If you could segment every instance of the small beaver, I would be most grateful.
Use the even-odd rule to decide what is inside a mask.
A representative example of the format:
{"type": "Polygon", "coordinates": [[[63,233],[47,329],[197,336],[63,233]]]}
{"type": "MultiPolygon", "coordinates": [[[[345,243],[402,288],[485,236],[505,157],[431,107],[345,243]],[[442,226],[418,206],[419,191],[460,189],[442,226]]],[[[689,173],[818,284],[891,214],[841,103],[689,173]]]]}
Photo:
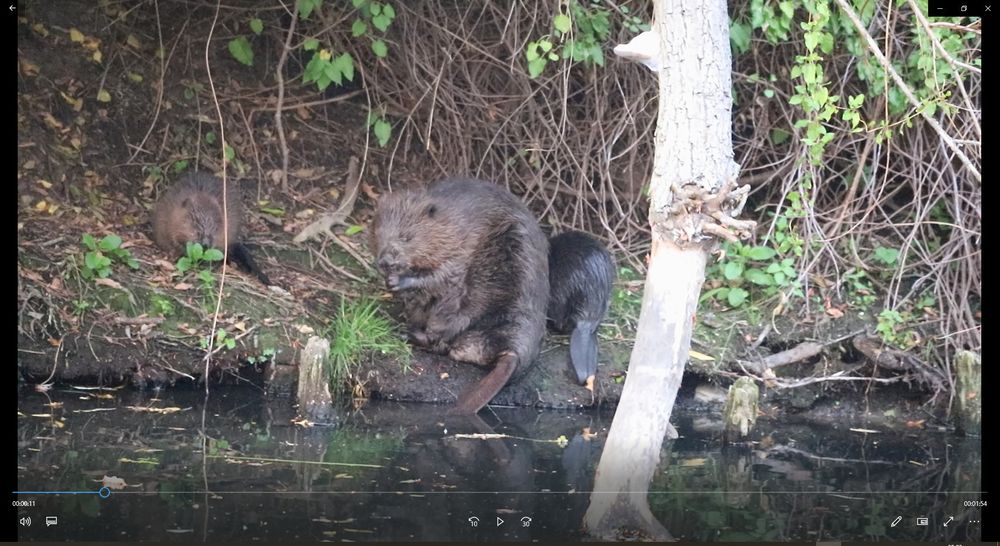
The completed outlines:
{"type": "Polygon", "coordinates": [[[475,387],[460,395],[454,413],[475,413],[488,403],[515,375],[520,376],[536,359],[545,329],[545,306],[548,299],[548,242],[531,211],[506,189],[485,181],[463,178],[449,178],[435,183],[426,189],[394,192],[380,197],[371,230],[373,255],[389,289],[400,298],[412,342],[456,360],[494,367],[475,387]]]}
{"type": "Polygon", "coordinates": [[[571,231],[556,236],[550,239],[549,265],[550,291],[547,313],[550,325],[554,331],[564,334],[571,333],[570,344],[570,358],[580,383],[592,390],[598,362],[597,347],[597,330],[608,309],[612,288],[616,275],[614,262],[609,252],[598,240],[583,232],[571,231]]]}
{"type": "Polygon", "coordinates": [[[266,285],[271,284],[267,276],[258,268],[249,251],[240,240],[243,216],[243,209],[238,184],[230,183],[226,189],[226,212],[229,220],[224,231],[222,200],[223,194],[222,180],[207,173],[194,172],[186,175],[163,194],[157,203],[152,214],[153,238],[155,243],[165,251],[184,255],[187,242],[199,243],[205,248],[222,248],[228,234],[228,257],[231,262],[239,264],[256,276],[266,285]]]}

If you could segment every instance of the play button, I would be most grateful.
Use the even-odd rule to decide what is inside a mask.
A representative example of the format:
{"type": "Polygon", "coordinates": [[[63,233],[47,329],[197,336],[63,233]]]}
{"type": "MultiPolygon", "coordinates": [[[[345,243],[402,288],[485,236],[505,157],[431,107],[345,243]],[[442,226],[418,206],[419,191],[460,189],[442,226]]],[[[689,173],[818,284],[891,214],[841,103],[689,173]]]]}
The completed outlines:
{"type": "Polygon", "coordinates": [[[498,516],[496,519],[496,521],[497,527],[501,526],[504,522],[504,520],[503,520],[498,516]]]}

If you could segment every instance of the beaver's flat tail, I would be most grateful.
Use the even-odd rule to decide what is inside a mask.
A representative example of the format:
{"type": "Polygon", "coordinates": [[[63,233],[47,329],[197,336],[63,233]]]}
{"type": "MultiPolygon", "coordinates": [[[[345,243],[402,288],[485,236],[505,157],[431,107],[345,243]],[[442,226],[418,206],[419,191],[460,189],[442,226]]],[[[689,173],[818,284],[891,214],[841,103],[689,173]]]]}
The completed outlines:
{"type": "Polygon", "coordinates": [[[581,384],[585,384],[588,378],[596,375],[598,360],[597,348],[598,341],[595,323],[584,321],[578,321],[571,335],[570,342],[570,354],[572,365],[581,384]]]}
{"type": "Polygon", "coordinates": [[[469,415],[475,414],[494,398],[499,391],[507,384],[517,367],[518,359],[516,353],[504,352],[497,358],[494,368],[475,386],[461,394],[455,406],[449,412],[453,414],[469,415]]]}
{"type": "Polygon", "coordinates": [[[262,272],[253,259],[249,249],[242,243],[237,243],[230,245],[229,258],[231,262],[239,265],[250,273],[256,276],[264,285],[269,286],[272,284],[267,276],[262,272]]]}

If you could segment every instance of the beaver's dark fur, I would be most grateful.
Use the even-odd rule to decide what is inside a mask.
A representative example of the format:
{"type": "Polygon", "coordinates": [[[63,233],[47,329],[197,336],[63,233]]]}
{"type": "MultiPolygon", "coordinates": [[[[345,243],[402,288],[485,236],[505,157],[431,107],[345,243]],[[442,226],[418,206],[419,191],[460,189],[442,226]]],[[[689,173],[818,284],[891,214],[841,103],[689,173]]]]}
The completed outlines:
{"type": "Polygon", "coordinates": [[[570,354],[573,367],[581,384],[585,383],[596,374],[598,361],[597,346],[597,330],[607,311],[616,274],[614,261],[605,247],[597,240],[588,234],[576,231],[570,231],[550,238],[549,264],[550,294],[547,313],[551,329],[559,333],[570,334],[570,354]]]}
{"type": "Polygon", "coordinates": [[[450,177],[425,189],[393,192],[380,197],[372,227],[373,249],[377,265],[388,286],[401,300],[412,341],[458,361],[494,366],[492,370],[476,387],[460,395],[455,410],[460,413],[478,413],[515,374],[520,375],[537,357],[545,328],[545,307],[548,300],[548,243],[531,211],[516,197],[502,187],[480,180],[450,177]]]}
{"type": "Polygon", "coordinates": [[[228,232],[229,260],[242,266],[257,277],[266,285],[271,284],[268,278],[257,266],[241,239],[243,220],[243,210],[240,191],[237,183],[229,183],[226,189],[226,212],[229,222],[224,228],[223,217],[223,189],[221,180],[209,174],[196,172],[186,175],[163,194],[155,206],[152,216],[153,238],[155,243],[164,250],[176,255],[184,255],[187,242],[199,243],[206,248],[222,248],[228,232]]]}

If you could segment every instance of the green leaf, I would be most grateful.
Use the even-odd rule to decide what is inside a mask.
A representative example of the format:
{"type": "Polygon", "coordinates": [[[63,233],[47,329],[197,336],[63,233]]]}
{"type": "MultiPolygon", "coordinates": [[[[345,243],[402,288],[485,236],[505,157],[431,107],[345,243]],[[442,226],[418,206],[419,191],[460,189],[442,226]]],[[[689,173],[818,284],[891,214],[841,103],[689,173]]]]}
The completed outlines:
{"type": "Polygon", "coordinates": [[[553,19],[553,27],[560,32],[564,33],[568,33],[571,28],[571,20],[569,16],[565,14],[557,14],[553,19]]]}
{"type": "Polygon", "coordinates": [[[390,20],[395,18],[396,14],[394,8],[389,4],[384,4],[382,8],[382,14],[390,18],[390,20]]]}
{"type": "Polygon", "coordinates": [[[783,287],[786,283],[787,279],[784,273],[780,272],[776,272],[773,277],[776,284],[783,287]]]}
{"type": "Polygon", "coordinates": [[[755,284],[763,286],[772,286],[774,283],[772,276],[757,268],[752,268],[744,271],[744,278],[755,284]]]}
{"type": "Polygon", "coordinates": [[[383,119],[380,119],[374,123],[374,133],[379,143],[379,147],[385,147],[389,140],[391,135],[392,125],[383,119]]]}
{"type": "Polygon", "coordinates": [[[392,19],[383,13],[378,15],[373,16],[371,20],[373,26],[380,31],[385,32],[391,23],[392,19]]]}
{"type": "Polygon", "coordinates": [[[368,28],[367,24],[363,21],[359,19],[355,19],[352,25],[352,37],[358,37],[363,35],[367,32],[368,28]]]}
{"type": "Polygon", "coordinates": [[[382,6],[377,2],[372,2],[370,6],[370,12],[373,16],[378,15],[380,14],[382,10],[382,6]]]}
{"type": "Polygon", "coordinates": [[[231,350],[235,348],[236,343],[234,338],[227,338],[225,342],[225,346],[229,349],[231,350]]]}
{"type": "Polygon", "coordinates": [[[314,9],[318,8],[322,0],[298,0],[298,8],[300,20],[304,20],[308,18],[311,14],[314,9]]]}
{"type": "Polygon", "coordinates": [[[253,62],[253,52],[249,41],[243,36],[239,36],[229,42],[228,47],[230,52],[236,60],[245,65],[252,66],[253,62]]]}
{"type": "Polygon", "coordinates": [[[176,265],[177,269],[182,273],[187,272],[191,268],[193,264],[191,259],[185,256],[186,257],[181,257],[178,261],[176,265]]]}
{"type": "Polygon", "coordinates": [[[533,42],[529,42],[525,50],[525,56],[527,61],[532,61],[539,58],[539,54],[537,50],[537,43],[533,42]]]}
{"type": "Polygon", "coordinates": [[[345,235],[351,236],[363,231],[365,227],[358,225],[350,225],[345,231],[345,235]]]}
{"type": "Polygon", "coordinates": [[[218,249],[214,248],[210,248],[206,250],[205,249],[202,259],[210,262],[221,261],[224,257],[224,253],[218,249]]]}
{"type": "Polygon", "coordinates": [[[225,145],[224,155],[227,161],[232,161],[235,157],[235,151],[231,146],[227,145],[226,147],[225,145]]]}
{"type": "Polygon", "coordinates": [[[314,50],[318,48],[320,43],[318,39],[314,38],[308,38],[303,45],[304,49],[308,51],[314,50]]]}
{"type": "Polygon", "coordinates": [[[759,247],[753,247],[748,250],[747,255],[749,258],[757,261],[763,261],[768,260],[775,256],[776,252],[775,250],[769,247],[759,247]]]}
{"type": "Polygon", "coordinates": [[[899,255],[899,250],[891,248],[877,247],[875,250],[875,257],[885,265],[892,265],[897,262],[899,255]]]}
{"type": "Polygon", "coordinates": [[[182,172],[189,166],[189,162],[186,160],[179,160],[173,163],[173,169],[174,173],[178,173],[182,172]]]}
{"type": "Polygon", "coordinates": [[[103,255],[99,252],[95,251],[96,252],[89,252],[85,254],[85,264],[88,269],[96,271],[101,267],[103,255]]]}
{"type": "Polygon", "coordinates": [[[740,278],[743,272],[744,268],[743,264],[736,262],[728,262],[725,266],[723,270],[724,277],[731,281],[740,278]]]}
{"type": "Polygon", "coordinates": [[[730,36],[731,42],[735,50],[741,54],[745,53],[749,51],[752,32],[750,26],[742,23],[732,22],[730,30],[730,36]]]}
{"type": "Polygon", "coordinates": [[[90,233],[85,233],[82,237],[82,241],[85,246],[91,250],[96,250],[96,241],[94,237],[90,233]]]}
{"type": "Polygon", "coordinates": [[[373,53],[378,57],[383,58],[387,56],[388,50],[386,43],[380,39],[378,40],[374,40],[371,45],[373,53]]]}
{"type": "Polygon", "coordinates": [[[210,145],[214,144],[217,140],[217,136],[215,132],[214,131],[210,131],[205,134],[205,142],[210,145]]]}
{"type": "Polygon", "coordinates": [[[131,269],[138,269],[140,266],[139,261],[134,258],[128,257],[126,263],[131,269]]]}
{"type": "Polygon", "coordinates": [[[355,9],[359,9],[360,8],[368,2],[368,0],[352,0],[352,4],[355,9]]]}
{"type": "Polygon", "coordinates": [[[538,45],[541,49],[543,52],[547,52],[551,50],[553,46],[553,45],[550,41],[546,40],[539,40],[538,45]]]}
{"type": "Polygon", "coordinates": [[[782,129],[778,128],[773,128],[770,132],[770,137],[772,144],[777,145],[783,144],[784,142],[788,141],[791,136],[791,133],[782,129]]]}
{"type": "Polygon", "coordinates": [[[344,53],[337,57],[334,62],[339,68],[341,72],[348,81],[353,81],[354,73],[354,64],[353,59],[349,53],[344,53]]]}
{"type": "Polygon", "coordinates": [[[557,53],[553,52],[549,52],[546,57],[551,61],[557,61],[559,60],[559,56],[557,53]]]}
{"type": "Polygon", "coordinates": [[[538,58],[528,62],[529,77],[533,79],[540,75],[544,69],[548,61],[544,58],[538,58]]]}
{"type": "Polygon", "coordinates": [[[119,248],[122,242],[121,237],[113,234],[109,234],[103,238],[100,242],[98,246],[101,250],[110,251],[119,248]]]}
{"type": "Polygon", "coordinates": [[[264,207],[263,206],[259,208],[261,212],[275,216],[281,217],[285,215],[285,211],[282,208],[264,207]]]}
{"type": "Polygon", "coordinates": [[[747,291],[740,288],[731,288],[727,296],[727,301],[731,307],[738,307],[744,303],[749,295],[747,291]]]}
{"type": "Polygon", "coordinates": [[[193,260],[201,260],[204,252],[203,246],[199,243],[192,243],[188,242],[186,246],[186,255],[193,260]]]}
{"type": "Polygon", "coordinates": [[[263,30],[263,23],[261,19],[257,18],[251,19],[249,24],[250,28],[256,35],[260,35],[263,30]]]}

